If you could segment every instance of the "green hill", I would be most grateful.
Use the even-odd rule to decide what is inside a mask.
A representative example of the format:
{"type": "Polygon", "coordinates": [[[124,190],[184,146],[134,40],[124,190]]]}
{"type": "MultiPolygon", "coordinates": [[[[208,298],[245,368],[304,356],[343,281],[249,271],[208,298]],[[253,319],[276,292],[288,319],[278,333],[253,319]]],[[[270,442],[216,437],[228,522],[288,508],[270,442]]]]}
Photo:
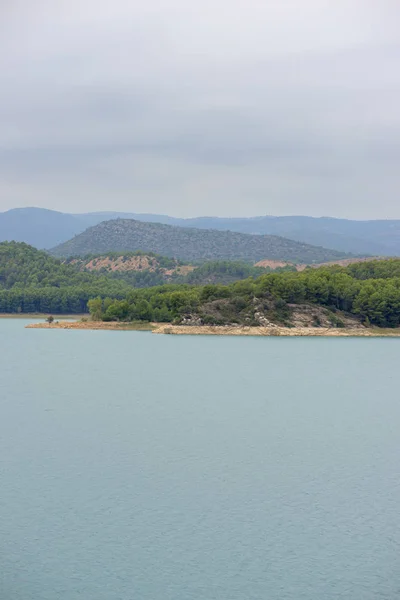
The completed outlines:
{"type": "Polygon", "coordinates": [[[123,281],[110,278],[100,274],[85,272],[81,272],[77,266],[70,264],[65,264],[44,252],[36,249],[24,243],[10,242],[2,242],[0,246],[0,312],[7,313],[25,313],[29,312],[54,313],[82,313],[87,311],[87,303],[90,298],[99,296],[104,298],[108,296],[120,298],[125,297],[131,288],[123,281]]]}
{"type": "Polygon", "coordinates": [[[148,223],[125,219],[118,219],[101,223],[87,230],[53,249],[52,254],[59,257],[81,256],[89,254],[100,254],[110,252],[122,252],[135,251],[152,252],[185,261],[230,260],[240,260],[254,263],[263,259],[281,260],[297,263],[319,263],[347,257],[345,253],[293,241],[282,237],[265,235],[255,235],[232,232],[179,227],[155,223],[148,223]]]}

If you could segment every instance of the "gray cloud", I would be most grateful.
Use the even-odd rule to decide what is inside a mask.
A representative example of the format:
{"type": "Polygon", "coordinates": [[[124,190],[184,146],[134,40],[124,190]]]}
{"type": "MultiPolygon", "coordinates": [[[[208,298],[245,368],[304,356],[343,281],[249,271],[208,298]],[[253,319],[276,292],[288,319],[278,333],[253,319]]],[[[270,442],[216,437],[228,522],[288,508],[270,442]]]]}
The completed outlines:
{"type": "Polygon", "coordinates": [[[0,98],[0,205],[3,210],[18,205],[34,205],[69,211],[116,209],[190,216],[197,215],[311,214],[369,218],[400,218],[399,187],[400,131],[399,12],[397,1],[341,0],[334,3],[322,0],[276,2],[207,0],[197,5],[179,0],[148,0],[145,7],[126,1],[85,0],[53,3],[40,0],[34,3],[16,2],[0,18],[0,69],[4,90],[0,98]]]}

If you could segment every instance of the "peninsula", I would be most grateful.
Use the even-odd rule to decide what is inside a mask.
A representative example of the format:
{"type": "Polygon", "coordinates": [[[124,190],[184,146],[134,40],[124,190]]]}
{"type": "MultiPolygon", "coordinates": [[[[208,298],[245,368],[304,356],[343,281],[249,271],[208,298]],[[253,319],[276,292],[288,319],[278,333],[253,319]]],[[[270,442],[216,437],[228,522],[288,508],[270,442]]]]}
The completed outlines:
{"type": "Polygon", "coordinates": [[[233,326],[203,325],[196,326],[188,325],[174,325],[163,323],[142,323],[90,321],[57,321],[52,323],[42,322],[27,324],[26,328],[33,329],[93,330],[124,331],[149,331],[156,334],[189,335],[218,335],[241,336],[268,336],[273,337],[277,336],[290,337],[395,337],[400,337],[400,328],[356,327],[343,328],[327,327],[316,328],[308,327],[258,326],[260,327],[237,325],[233,326]]]}

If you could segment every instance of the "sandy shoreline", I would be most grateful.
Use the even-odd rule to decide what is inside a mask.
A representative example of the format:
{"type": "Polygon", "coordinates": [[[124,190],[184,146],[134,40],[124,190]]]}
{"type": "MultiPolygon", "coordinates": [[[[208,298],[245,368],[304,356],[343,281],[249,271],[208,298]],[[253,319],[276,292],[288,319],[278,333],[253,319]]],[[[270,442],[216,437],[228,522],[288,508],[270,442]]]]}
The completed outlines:
{"type": "Polygon", "coordinates": [[[400,329],[361,328],[350,328],[346,329],[334,328],[327,328],[297,327],[289,328],[277,326],[271,327],[221,326],[195,326],[173,325],[166,323],[127,323],[83,321],[60,321],[49,324],[45,322],[28,324],[25,328],[36,329],[54,329],[87,330],[151,331],[156,334],[191,335],[222,335],[245,336],[256,336],[311,337],[400,337],[400,329]]]}

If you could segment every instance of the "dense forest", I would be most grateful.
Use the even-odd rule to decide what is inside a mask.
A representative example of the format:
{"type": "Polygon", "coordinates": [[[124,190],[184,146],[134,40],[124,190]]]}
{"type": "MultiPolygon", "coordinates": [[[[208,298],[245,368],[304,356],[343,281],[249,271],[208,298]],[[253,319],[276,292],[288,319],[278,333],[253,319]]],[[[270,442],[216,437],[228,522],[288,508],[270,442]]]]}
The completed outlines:
{"type": "Polygon", "coordinates": [[[76,266],[65,264],[43,252],[23,243],[9,242],[0,243],[0,312],[7,313],[27,313],[31,312],[52,313],[83,313],[87,311],[87,303],[89,299],[97,296],[106,297],[125,298],[131,289],[125,282],[110,278],[101,274],[82,272],[76,266]]]}
{"type": "Polygon", "coordinates": [[[25,313],[34,312],[59,314],[87,312],[87,301],[94,297],[123,299],[135,288],[163,285],[167,282],[184,283],[203,283],[211,281],[225,283],[265,273],[265,269],[255,268],[245,263],[216,262],[199,266],[199,273],[195,276],[197,269],[185,275],[180,269],[184,267],[180,261],[158,255],[140,252],[131,253],[121,256],[117,253],[110,253],[106,256],[88,256],[84,259],[73,259],[63,262],[24,243],[4,242],[0,244],[0,313],[25,313]],[[127,270],[112,271],[102,265],[106,258],[120,261],[127,266],[127,270]],[[143,268],[135,271],[129,269],[129,261],[135,258],[143,258],[143,268]],[[86,268],[88,264],[92,265],[90,270],[86,268]]]}
{"type": "MultiPolygon", "coordinates": [[[[192,322],[210,324],[244,323],[258,325],[268,321],[291,325],[291,314],[297,305],[320,306],[329,310],[331,325],[340,327],[344,325],[341,315],[349,314],[358,317],[364,324],[385,327],[395,327],[400,325],[400,259],[354,264],[345,268],[338,266],[306,270],[302,272],[273,273],[236,282],[229,285],[182,286],[171,285],[139,290],[132,290],[124,300],[95,299],[88,303],[93,318],[107,320],[153,320],[163,322],[192,322]]],[[[318,326],[318,316],[314,323],[318,326]]]]}
{"type": "Polygon", "coordinates": [[[308,268],[301,272],[285,271],[259,275],[257,268],[246,265],[221,262],[202,266],[187,275],[185,283],[176,283],[140,289],[132,287],[127,281],[107,273],[82,271],[79,265],[73,262],[66,264],[23,243],[0,243],[0,313],[84,313],[89,309],[96,318],[108,320],[153,320],[163,322],[191,321],[220,324],[236,323],[261,324],[266,320],[290,324],[292,312],[302,305],[323,307],[329,311],[332,324],[341,327],[343,314],[353,315],[366,324],[388,327],[400,326],[400,259],[360,262],[347,267],[333,266],[317,268],[308,268]],[[247,278],[227,285],[209,283],[197,286],[198,282],[220,273],[232,277],[247,276],[247,278]]]}
{"type": "Polygon", "coordinates": [[[144,252],[151,252],[188,262],[218,260],[238,260],[254,263],[260,260],[267,259],[310,264],[330,261],[349,256],[341,252],[294,241],[282,237],[267,235],[254,235],[234,232],[180,227],[155,223],[149,223],[126,219],[118,219],[103,222],[87,230],[50,251],[57,257],[84,256],[90,253],[102,254],[110,252],[118,252],[122,253],[140,250],[144,252]]]}

